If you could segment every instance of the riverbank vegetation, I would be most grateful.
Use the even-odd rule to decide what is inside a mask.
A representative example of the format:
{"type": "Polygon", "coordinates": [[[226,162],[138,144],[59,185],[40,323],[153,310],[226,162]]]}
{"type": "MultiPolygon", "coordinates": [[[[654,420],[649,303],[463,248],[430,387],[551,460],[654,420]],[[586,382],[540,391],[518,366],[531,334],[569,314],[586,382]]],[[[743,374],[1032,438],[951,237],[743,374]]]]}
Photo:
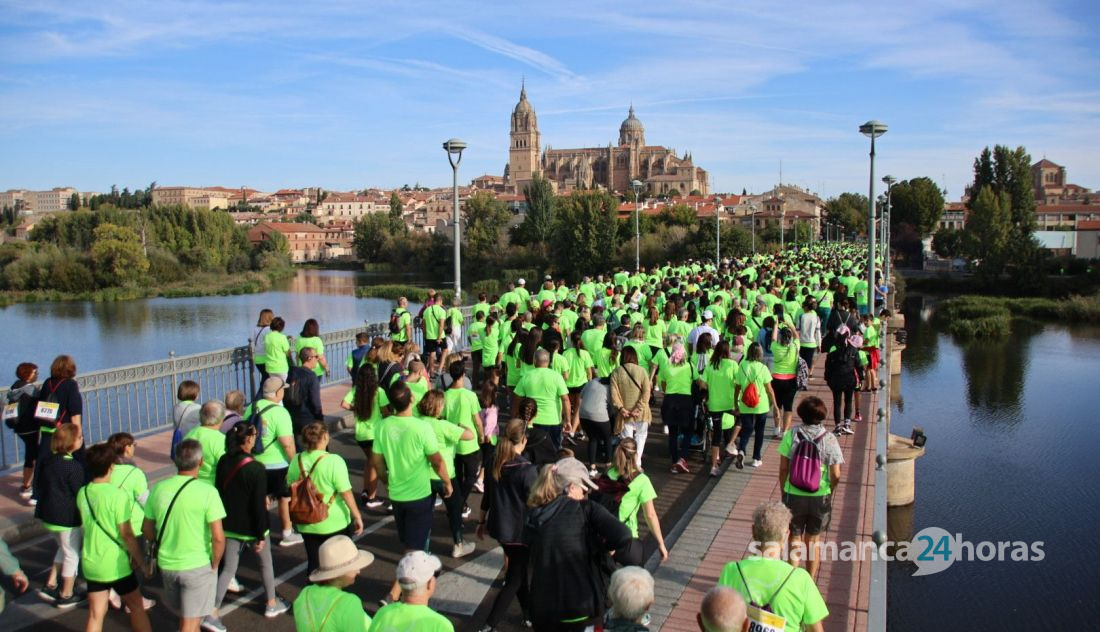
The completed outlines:
{"type": "Polygon", "coordinates": [[[946,324],[948,333],[961,338],[984,338],[1005,336],[1011,333],[1013,320],[1018,319],[1065,323],[1100,323],[1100,294],[1088,296],[1073,296],[1065,299],[996,297],[968,295],[948,299],[938,304],[935,313],[935,318],[946,324]]]}
{"type": "Polygon", "coordinates": [[[216,211],[194,210],[184,206],[159,206],[125,209],[100,204],[95,211],[85,209],[43,217],[34,228],[28,241],[0,244],[0,288],[6,301],[49,300],[122,300],[155,296],[185,296],[260,292],[268,288],[272,279],[291,275],[286,239],[279,236],[251,246],[245,227],[237,226],[228,214],[216,211]]]}
{"type": "MultiPolygon", "coordinates": [[[[401,284],[384,284],[359,287],[355,288],[355,297],[360,298],[380,298],[395,301],[403,296],[408,298],[410,302],[423,303],[427,298],[428,288],[401,284]]],[[[437,294],[442,296],[449,305],[455,295],[453,290],[436,289],[437,294]]]]}

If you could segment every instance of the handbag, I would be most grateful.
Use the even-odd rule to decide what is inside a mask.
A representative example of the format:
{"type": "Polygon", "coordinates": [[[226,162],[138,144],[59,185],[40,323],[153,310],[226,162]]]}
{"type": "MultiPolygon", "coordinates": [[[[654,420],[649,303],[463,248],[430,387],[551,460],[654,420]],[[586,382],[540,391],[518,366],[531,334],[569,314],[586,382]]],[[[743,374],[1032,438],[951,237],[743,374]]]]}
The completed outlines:
{"type": "Polygon", "coordinates": [[[197,479],[192,478],[187,481],[177,490],[169,504],[155,541],[150,549],[149,555],[150,575],[156,574],[157,570],[157,558],[159,553],[159,549],[168,525],[168,521],[175,503],[185,488],[197,479]]]}

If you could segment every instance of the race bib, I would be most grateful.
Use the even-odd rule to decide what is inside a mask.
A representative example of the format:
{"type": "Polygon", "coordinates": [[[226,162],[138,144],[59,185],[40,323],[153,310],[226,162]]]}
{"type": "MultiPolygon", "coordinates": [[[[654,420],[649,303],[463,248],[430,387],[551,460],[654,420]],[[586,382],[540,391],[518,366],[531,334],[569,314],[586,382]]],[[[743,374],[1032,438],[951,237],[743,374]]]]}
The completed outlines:
{"type": "Polygon", "coordinates": [[[749,621],[748,632],[784,632],[786,624],[785,618],[752,605],[746,605],[747,617],[749,621]]]}
{"type": "Polygon", "coordinates": [[[40,402],[36,408],[35,417],[41,421],[56,422],[59,416],[60,408],[60,404],[53,402],[40,402]]]}
{"type": "Polygon", "coordinates": [[[5,405],[3,409],[3,414],[2,419],[5,421],[16,419],[18,416],[18,402],[10,403],[5,405]]]}

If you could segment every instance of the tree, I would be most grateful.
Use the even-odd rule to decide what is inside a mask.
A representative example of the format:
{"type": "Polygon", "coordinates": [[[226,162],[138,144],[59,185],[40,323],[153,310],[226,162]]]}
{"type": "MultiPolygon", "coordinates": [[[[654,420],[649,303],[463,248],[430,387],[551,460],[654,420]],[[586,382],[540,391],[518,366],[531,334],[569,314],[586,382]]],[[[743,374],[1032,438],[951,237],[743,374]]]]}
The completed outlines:
{"type": "Polygon", "coordinates": [[[392,192],[389,201],[389,213],[391,220],[401,220],[404,212],[404,206],[400,198],[396,192],[392,192]]]}
{"type": "Polygon", "coordinates": [[[497,199],[488,191],[480,191],[466,199],[463,210],[467,223],[465,232],[466,242],[466,255],[475,260],[488,260],[499,249],[501,235],[511,216],[505,203],[497,199]]]}
{"type": "Polygon", "coordinates": [[[1035,202],[1030,171],[1031,157],[1021,145],[1014,150],[1002,145],[996,145],[991,152],[987,146],[974,163],[975,180],[967,190],[972,194],[969,201],[970,217],[965,228],[970,251],[976,256],[984,256],[990,260],[979,267],[979,272],[989,280],[1008,268],[1017,282],[1035,286],[1043,282],[1036,275],[1043,258],[1041,247],[1031,234],[1036,228],[1035,202]],[[981,200],[983,214],[975,221],[974,215],[978,209],[982,191],[987,190],[998,205],[1005,207],[991,214],[988,199],[981,200]],[[1004,221],[1004,226],[990,227],[990,214],[997,221],[1004,221]],[[996,237],[995,243],[986,243],[986,239],[991,236],[996,237]]]}
{"type": "Polygon", "coordinates": [[[968,255],[978,261],[978,272],[988,280],[998,277],[1004,269],[1012,232],[1010,198],[1007,193],[995,193],[992,187],[987,185],[980,188],[977,195],[971,201],[971,209],[966,226],[968,255]]]}
{"type": "Polygon", "coordinates": [[[1002,145],[996,145],[992,151],[987,146],[974,162],[975,180],[968,189],[971,193],[971,204],[975,198],[973,193],[980,191],[982,187],[989,186],[997,196],[1002,193],[1009,195],[1010,221],[1019,232],[1029,234],[1036,229],[1035,202],[1030,171],[1031,158],[1024,147],[1020,146],[1014,150],[1002,145]]]}
{"type": "Polygon", "coordinates": [[[842,193],[839,197],[832,198],[825,203],[826,216],[830,220],[842,224],[842,233],[849,234],[866,233],[868,221],[868,198],[860,193],[842,193]]]}
{"type": "Polygon", "coordinates": [[[892,227],[908,223],[923,237],[931,235],[934,231],[942,214],[944,203],[943,195],[936,183],[927,176],[897,183],[891,188],[890,223],[892,227]]]}
{"type": "Polygon", "coordinates": [[[681,197],[681,193],[679,189],[674,188],[670,190],[669,190],[666,195],[670,198],[676,198],[681,197]]]}
{"type": "Polygon", "coordinates": [[[698,189],[692,189],[690,193],[689,192],[689,196],[703,196],[702,192],[698,189]]]}
{"type": "Polygon", "coordinates": [[[745,188],[743,187],[742,193],[742,197],[747,196],[747,188],[745,188]]]}
{"type": "Polygon", "coordinates": [[[527,211],[523,221],[517,229],[514,236],[515,243],[528,245],[537,244],[543,245],[549,242],[553,230],[557,200],[549,181],[537,173],[524,189],[527,211]]]}
{"type": "Polygon", "coordinates": [[[140,278],[149,270],[149,262],[145,254],[138,234],[132,228],[105,223],[98,226],[93,232],[94,238],[91,249],[91,255],[97,276],[103,286],[120,285],[140,278]]]}
{"type": "Polygon", "coordinates": [[[605,191],[578,191],[562,199],[559,206],[552,239],[552,255],[554,264],[559,273],[576,276],[605,266],[609,253],[614,252],[617,246],[616,222],[618,201],[605,191]]]}
{"type": "Polygon", "coordinates": [[[74,192],[71,196],[68,202],[68,209],[72,211],[78,210],[81,206],[81,199],[78,193],[74,192]]]}
{"type": "Polygon", "coordinates": [[[357,258],[365,263],[377,263],[385,260],[384,249],[391,237],[389,216],[378,213],[368,213],[356,220],[354,230],[353,244],[357,258]]]}
{"type": "Polygon", "coordinates": [[[677,225],[687,227],[695,226],[699,224],[698,216],[693,208],[683,203],[679,203],[671,206],[666,206],[658,213],[656,218],[658,222],[667,225],[677,225]]]}
{"type": "Polygon", "coordinates": [[[955,258],[964,254],[963,241],[963,232],[957,229],[949,228],[945,228],[938,229],[933,237],[932,249],[938,256],[946,258],[955,258]]]}

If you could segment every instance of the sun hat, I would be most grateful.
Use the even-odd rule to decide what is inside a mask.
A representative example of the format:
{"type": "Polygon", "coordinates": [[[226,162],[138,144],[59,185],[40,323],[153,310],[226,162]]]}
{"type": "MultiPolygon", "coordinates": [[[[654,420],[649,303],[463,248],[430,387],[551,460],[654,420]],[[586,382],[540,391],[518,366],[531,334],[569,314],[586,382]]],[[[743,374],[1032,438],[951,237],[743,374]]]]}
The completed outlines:
{"type": "Polygon", "coordinates": [[[598,489],[597,485],[592,481],[588,468],[581,462],[575,458],[569,457],[557,461],[552,467],[555,481],[563,490],[570,484],[577,484],[585,486],[592,490],[598,489]]]}
{"type": "Polygon", "coordinates": [[[364,568],[374,561],[373,553],[358,549],[353,541],[347,535],[339,535],[326,540],[319,549],[318,557],[319,565],[317,569],[310,573],[309,580],[314,583],[330,580],[364,568]]]}
{"type": "Polygon", "coordinates": [[[399,562],[396,569],[397,581],[403,589],[409,590],[424,585],[441,570],[442,564],[439,558],[423,551],[413,551],[406,554],[399,562]]]}

